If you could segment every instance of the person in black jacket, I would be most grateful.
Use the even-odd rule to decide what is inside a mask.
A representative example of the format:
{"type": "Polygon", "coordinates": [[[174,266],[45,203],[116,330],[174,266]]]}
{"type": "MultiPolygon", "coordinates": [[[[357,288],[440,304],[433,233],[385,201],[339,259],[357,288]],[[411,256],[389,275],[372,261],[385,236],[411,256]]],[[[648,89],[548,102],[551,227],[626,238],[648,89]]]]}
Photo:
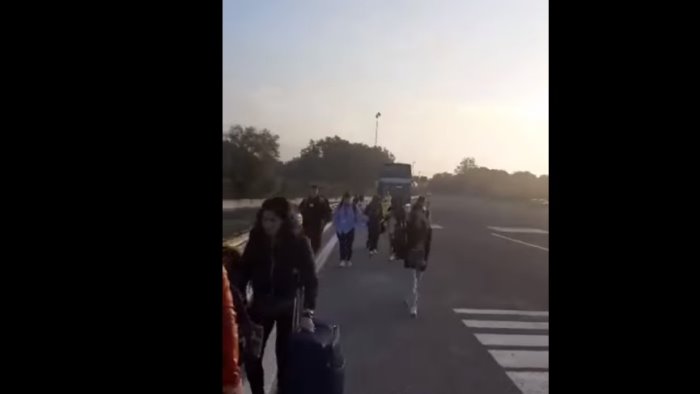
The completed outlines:
{"type": "Polygon", "coordinates": [[[421,196],[417,200],[411,209],[406,228],[406,246],[405,267],[411,270],[411,280],[409,297],[407,301],[410,310],[410,314],[415,318],[418,313],[418,288],[420,279],[427,266],[427,259],[429,254],[432,234],[429,211],[427,211],[425,204],[425,197],[421,196]]]}
{"type": "MultiPolygon", "coordinates": [[[[294,301],[296,291],[300,286],[304,286],[304,306],[300,326],[304,329],[313,331],[312,317],[317,295],[318,283],[313,255],[308,242],[303,235],[294,229],[294,220],[290,204],[285,198],[266,199],[257,215],[257,219],[241,259],[238,272],[234,277],[237,289],[246,289],[248,282],[252,285],[253,296],[249,311],[250,319],[264,328],[263,348],[274,326],[277,330],[276,345],[276,353],[279,377],[285,367],[287,343],[292,330],[294,301]]],[[[264,373],[262,365],[262,353],[259,357],[251,357],[245,361],[246,370],[253,394],[264,394],[264,373]]]]}
{"type": "Polygon", "coordinates": [[[367,246],[370,256],[377,254],[378,242],[381,230],[382,214],[381,198],[376,194],[365,209],[364,214],[367,218],[367,225],[368,233],[367,246]]]}
{"type": "Polygon", "coordinates": [[[304,232],[310,241],[314,254],[317,254],[320,248],[323,231],[325,224],[331,220],[332,212],[329,202],[326,198],[320,195],[318,186],[314,185],[311,188],[311,195],[302,201],[299,206],[299,210],[302,216],[302,224],[304,232]]]}

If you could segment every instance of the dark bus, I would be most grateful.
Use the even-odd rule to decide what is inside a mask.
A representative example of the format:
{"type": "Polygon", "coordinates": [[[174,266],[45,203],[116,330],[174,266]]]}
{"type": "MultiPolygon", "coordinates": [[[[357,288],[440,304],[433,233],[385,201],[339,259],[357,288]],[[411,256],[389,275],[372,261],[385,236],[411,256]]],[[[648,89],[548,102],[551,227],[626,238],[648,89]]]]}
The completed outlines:
{"type": "Polygon", "coordinates": [[[403,203],[410,203],[412,179],[411,165],[402,163],[386,163],[382,169],[378,183],[378,193],[382,196],[384,196],[388,190],[392,197],[400,197],[403,201],[403,203]]]}

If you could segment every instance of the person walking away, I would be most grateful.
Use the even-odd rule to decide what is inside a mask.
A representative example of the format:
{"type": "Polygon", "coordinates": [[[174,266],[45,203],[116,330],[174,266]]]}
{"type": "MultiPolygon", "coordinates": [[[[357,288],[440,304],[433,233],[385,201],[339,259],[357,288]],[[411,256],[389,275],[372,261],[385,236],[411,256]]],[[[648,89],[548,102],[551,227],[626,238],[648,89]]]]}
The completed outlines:
{"type": "Polygon", "coordinates": [[[239,351],[238,328],[236,322],[236,314],[226,268],[222,267],[223,284],[222,289],[223,296],[222,325],[222,330],[223,334],[222,339],[222,392],[225,394],[243,394],[242,383],[239,364],[239,351]]]}
{"type": "Polygon", "coordinates": [[[425,199],[422,195],[417,200],[410,212],[407,225],[405,267],[410,270],[410,277],[411,275],[409,297],[407,301],[411,316],[416,317],[418,313],[419,287],[420,278],[427,267],[427,259],[430,248],[429,244],[431,240],[430,231],[431,231],[429,219],[425,207],[425,199]]]}
{"type": "Polygon", "coordinates": [[[368,239],[367,246],[370,256],[378,254],[377,253],[378,242],[381,230],[382,212],[381,200],[379,195],[375,195],[364,211],[364,213],[367,218],[368,239]]]}
{"type": "Polygon", "coordinates": [[[388,217],[386,221],[387,225],[387,234],[390,247],[390,255],[389,260],[394,261],[397,256],[396,248],[397,238],[397,229],[401,227],[405,227],[406,213],[404,208],[401,204],[401,200],[397,197],[393,197],[391,202],[391,206],[389,209],[388,217]]]}
{"type": "Polygon", "coordinates": [[[320,249],[323,231],[325,224],[331,220],[331,209],[328,200],[319,194],[319,187],[316,185],[312,185],[310,195],[300,203],[299,210],[302,216],[302,224],[305,235],[309,238],[314,254],[317,254],[320,249]]]}
{"type": "Polygon", "coordinates": [[[341,201],[336,209],[333,219],[339,241],[340,257],[340,267],[351,267],[352,250],[354,241],[355,228],[358,222],[358,215],[351,201],[350,194],[346,192],[343,196],[341,201]]]}
{"type": "Polygon", "coordinates": [[[307,239],[296,231],[290,203],[285,198],[277,197],[265,201],[257,214],[255,225],[251,231],[239,265],[239,271],[235,276],[237,289],[245,289],[250,282],[252,286],[252,300],[249,310],[250,319],[257,325],[262,326],[263,330],[261,349],[256,355],[247,355],[244,363],[252,394],[264,394],[264,374],[262,360],[265,345],[273,328],[276,327],[276,352],[278,377],[285,370],[288,344],[293,322],[294,302],[297,290],[302,285],[304,289],[304,303],[300,325],[304,330],[314,331],[312,319],[317,295],[318,283],[313,255],[307,239]]]}

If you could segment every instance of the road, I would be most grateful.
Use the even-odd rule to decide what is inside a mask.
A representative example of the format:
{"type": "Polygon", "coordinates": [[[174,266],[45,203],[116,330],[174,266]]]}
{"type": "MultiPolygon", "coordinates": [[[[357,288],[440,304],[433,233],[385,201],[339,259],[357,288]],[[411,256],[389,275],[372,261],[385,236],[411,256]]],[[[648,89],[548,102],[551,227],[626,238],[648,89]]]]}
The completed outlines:
{"type": "Polygon", "coordinates": [[[346,358],[346,394],[441,394],[474,393],[487,394],[548,393],[548,313],[549,307],[548,274],[548,208],[522,204],[489,202],[474,199],[434,196],[432,200],[433,244],[428,269],[420,283],[420,309],[418,318],[411,319],[403,301],[409,289],[409,272],[398,262],[388,262],[388,247],[385,237],[380,242],[380,254],[370,259],[365,250],[366,231],[360,230],[355,238],[353,268],[338,268],[338,247],[333,240],[332,229],[325,234],[329,256],[319,273],[320,283],[317,317],[340,325],[343,350],[346,358]]]}

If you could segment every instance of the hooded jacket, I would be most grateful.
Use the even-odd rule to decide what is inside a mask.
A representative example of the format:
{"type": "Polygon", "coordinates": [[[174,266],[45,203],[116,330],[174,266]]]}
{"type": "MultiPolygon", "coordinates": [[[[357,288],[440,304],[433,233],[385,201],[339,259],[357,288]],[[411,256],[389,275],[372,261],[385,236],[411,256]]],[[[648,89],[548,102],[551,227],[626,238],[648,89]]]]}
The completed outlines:
{"type": "Polygon", "coordinates": [[[285,313],[290,313],[297,290],[300,286],[304,286],[304,309],[315,309],[318,285],[313,254],[308,241],[302,234],[294,234],[275,240],[274,245],[266,234],[260,228],[254,228],[250,233],[249,239],[242,257],[236,277],[236,285],[239,290],[246,289],[248,283],[252,283],[253,295],[253,302],[251,308],[251,314],[255,315],[258,310],[273,307],[285,313]]]}

